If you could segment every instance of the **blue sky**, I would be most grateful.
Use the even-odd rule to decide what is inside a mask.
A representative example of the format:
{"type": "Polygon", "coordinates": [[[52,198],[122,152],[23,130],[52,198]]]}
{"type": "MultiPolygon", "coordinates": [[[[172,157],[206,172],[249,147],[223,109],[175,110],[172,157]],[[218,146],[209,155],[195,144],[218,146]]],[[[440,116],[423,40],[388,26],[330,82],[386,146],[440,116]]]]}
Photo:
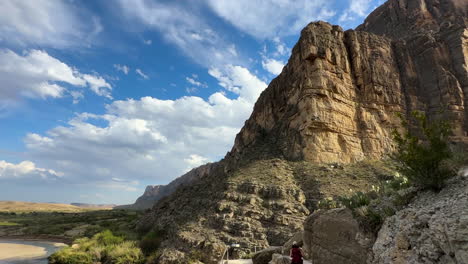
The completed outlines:
{"type": "Polygon", "coordinates": [[[280,73],[302,28],[312,21],[321,20],[340,25],[345,29],[354,28],[384,0],[235,0],[172,1],[152,0],[79,1],[75,0],[1,0],[0,5],[0,154],[0,200],[15,200],[49,202],[131,203],[142,193],[146,185],[167,183],[194,167],[222,158],[231,147],[235,136],[251,113],[253,105],[261,92],[274,77],[280,73]]]}

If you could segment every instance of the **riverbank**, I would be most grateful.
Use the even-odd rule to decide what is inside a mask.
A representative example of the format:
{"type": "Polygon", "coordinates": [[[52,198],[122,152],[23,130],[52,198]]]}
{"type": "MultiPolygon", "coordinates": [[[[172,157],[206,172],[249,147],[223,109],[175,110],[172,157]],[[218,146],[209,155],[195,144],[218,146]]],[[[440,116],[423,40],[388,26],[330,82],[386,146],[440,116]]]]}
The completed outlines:
{"type": "Polygon", "coordinates": [[[4,260],[3,261],[11,259],[20,258],[34,258],[45,257],[47,254],[46,248],[44,247],[29,245],[10,243],[4,243],[0,242],[0,261],[4,260]]]}

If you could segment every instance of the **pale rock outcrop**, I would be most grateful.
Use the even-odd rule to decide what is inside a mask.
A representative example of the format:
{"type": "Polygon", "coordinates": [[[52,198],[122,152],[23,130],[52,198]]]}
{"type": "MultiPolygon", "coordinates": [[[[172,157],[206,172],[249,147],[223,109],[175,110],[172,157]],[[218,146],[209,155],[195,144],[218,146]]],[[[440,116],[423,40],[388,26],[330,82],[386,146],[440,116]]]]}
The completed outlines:
{"type": "Polygon", "coordinates": [[[317,211],[307,218],[304,224],[304,250],[309,256],[311,260],[314,264],[325,264],[329,263],[340,264],[365,264],[374,242],[374,235],[365,231],[359,224],[357,220],[353,217],[351,210],[344,208],[339,208],[326,211],[321,210],[317,211]]]}
{"type": "Polygon", "coordinates": [[[373,247],[374,258],[372,262],[376,264],[437,263],[452,264],[468,263],[468,178],[462,176],[451,180],[450,184],[439,193],[427,192],[421,193],[408,207],[398,212],[393,216],[387,219],[378,234],[377,239],[373,247]]]}

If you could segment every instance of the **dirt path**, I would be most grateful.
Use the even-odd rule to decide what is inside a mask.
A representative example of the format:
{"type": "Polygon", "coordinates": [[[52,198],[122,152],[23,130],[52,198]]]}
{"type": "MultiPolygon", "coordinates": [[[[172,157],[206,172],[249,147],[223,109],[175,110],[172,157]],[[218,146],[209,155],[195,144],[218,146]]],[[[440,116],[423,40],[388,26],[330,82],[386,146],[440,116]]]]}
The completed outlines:
{"type": "Polygon", "coordinates": [[[47,252],[45,248],[43,247],[28,245],[8,243],[0,243],[0,260],[4,260],[16,258],[30,258],[41,257],[46,256],[47,252]]]}

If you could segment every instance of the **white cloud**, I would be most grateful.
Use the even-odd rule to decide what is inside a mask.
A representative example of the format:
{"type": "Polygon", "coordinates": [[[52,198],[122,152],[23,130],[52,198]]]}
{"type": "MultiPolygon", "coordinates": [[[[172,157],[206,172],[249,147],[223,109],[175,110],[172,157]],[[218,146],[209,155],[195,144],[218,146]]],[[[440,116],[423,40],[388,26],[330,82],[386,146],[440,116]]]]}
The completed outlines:
{"type": "Polygon", "coordinates": [[[145,40],[143,41],[145,45],[151,45],[152,44],[152,40],[145,40]]]}
{"type": "Polygon", "coordinates": [[[311,21],[318,20],[326,20],[332,17],[335,13],[331,11],[331,5],[333,1],[325,0],[317,0],[313,1],[307,0],[298,0],[293,2],[285,0],[208,0],[209,5],[213,11],[242,31],[247,33],[257,38],[272,38],[276,36],[282,36],[296,34],[311,21]]]}
{"type": "Polygon", "coordinates": [[[73,104],[75,104],[79,103],[80,100],[84,98],[83,92],[81,91],[70,91],[70,95],[72,96],[73,100],[73,104]]]}
{"type": "Polygon", "coordinates": [[[0,42],[6,42],[25,46],[31,44],[35,44],[61,48],[65,47],[89,45],[94,41],[92,41],[102,30],[102,26],[98,18],[94,17],[83,9],[75,7],[73,1],[54,0],[56,1],[42,0],[36,0],[32,1],[22,0],[2,0],[0,3],[0,36],[2,36],[0,42]]]}
{"type": "Polygon", "coordinates": [[[273,42],[276,46],[276,49],[274,53],[272,54],[275,56],[283,56],[288,55],[289,51],[289,50],[286,46],[280,39],[279,37],[275,37],[273,38],[273,42]]]}
{"type": "MultiPolygon", "coordinates": [[[[198,3],[190,3],[174,1],[157,1],[135,0],[129,4],[128,0],[119,0],[120,11],[129,19],[136,21],[148,28],[156,30],[160,32],[165,40],[175,45],[196,62],[207,67],[224,65],[226,61],[238,65],[241,61],[238,57],[232,44],[223,39],[222,35],[215,32],[204,17],[196,12],[197,8],[190,8],[198,3]]],[[[139,24],[137,28],[142,28],[139,24]]]]}
{"type": "MultiPolygon", "coordinates": [[[[51,56],[44,51],[36,50],[31,50],[20,55],[8,49],[0,50],[0,80],[0,106],[5,102],[17,100],[22,97],[37,98],[45,98],[50,97],[54,98],[63,97],[70,90],[64,87],[64,84],[76,87],[88,87],[97,94],[103,96],[110,97],[111,85],[106,82],[102,77],[88,74],[84,74],[51,56]]],[[[81,92],[70,94],[75,100],[79,99],[81,92]]]]}
{"type": "Polygon", "coordinates": [[[350,3],[349,10],[353,13],[361,17],[363,17],[367,16],[368,13],[371,6],[372,0],[351,0],[350,3]]]}
{"type": "Polygon", "coordinates": [[[106,97],[110,99],[112,99],[112,97],[110,91],[112,90],[112,86],[108,83],[101,77],[87,74],[83,74],[82,77],[87,82],[90,89],[97,94],[97,95],[106,97]]]}
{"type": "Polygon", "coordinates": [[[42,135],[31,133],[25,138],[28,159],[34,160],[65,173],[67,180],[106,183],[118,188],[123,185],[123,181],[131,175],[132,180],[150,180],[156,183],[166,183],[189,169],[206,162],[220,159],[232,146],[236,134],[250,114],[257,97],[267,85],[246,69],[238,66],[229,65],[222,68],[216,69],[218,81],[222,82],[224,87],[237,93],[238,97],[232,100],[220,92],[213,93],[207,100],[194,96],[188,96],[173,100],[162,100],[151,97],[144,97],[139,100],[130,99],[115,101],[106,107],[106,113],[101,115],[83,113],[70,120],[66,126],[59,126],[42,135]]]}
{"type": "Polygon", "coordinates": [[[193,78],[189,77],[186,77],[186,81],[193,85],[198,86],[202,86],[202,83],[197,81],[193,78]]]}
{"type": "Polygon", "coordinates": [[[383,2],[379,0],[376,6],[375,0],[350,0],[348,8],[345,9],[338,19],[338,22],[342,23],[345,26],[354,26],[358,22],[363,22],[359,20],[364,18],[374,9],[383,2]]]}
{"type": "Polygon", "coordinates": [[[187,163],[188,167],[186,171],[188,171],[193,168],[200,166],[209,162],[209,159],[205,157],[200,156],[196,154],[192,154],[187,158],[183,160],[187,163]]]}
{"type": "Polygon", "coordinates": [[[129,73],[130,69],[129,67],[125,65],[115,64],[113,65],[115,69],[118,69],[116,70],[123,72],[126,76],[129,73]]]}
{"type": "Polygon", "coordinates": [[[186,87],[185,91],[189,94],[198,92],[198,89],[195,87],[186,87]]]}
{"type": "Polygon", "coordinates": [[[267,84],[259,79],[254,75],[249,72],[246,68],[240,66],[226,65],[222,70],[218,68],[211,68],[208,73],[219,81],[219,85],[232,92],[240,95],[241,98],[243,98],[251,103],[255,103],[256,100],[260,94],[267,86],[267,84]]]}
{"type": "Polygon", "coordinates": [[[136,73],[144,79],[146,80],[149,79],[149,76],[145,74],[142,70],[137,68],[135,71],[136,73]]]}
{"type": "Polygon", "coordinates": [[[23,178],[37,178],[37,177],[45,179],[48,178],[58,178],[63,176],[63,173],[55,171],[50,169],[46,169],[37,167],[33,162],[29,161],[23,161],[17,164],[9,163],[3,160],[0,160],[0,179],[23,178]]]}
{"type": "Polygon", "coordinates": [[[273,59],[267,59],[262,61],[262,65],[264,69],[265,69],[269,72],[274,75],[279,75],[282,71],[283,68],[285,64],[281,61],[280,61],[273,59]]]}
{"type": "Polygon", "coordinates": [[[196,80],[198,77],[198,76],[194,74],[192,77],[186,77],[186,81],[192,85],[199,87],[206,88],[207,86],[207,84],[196,80]]]}

